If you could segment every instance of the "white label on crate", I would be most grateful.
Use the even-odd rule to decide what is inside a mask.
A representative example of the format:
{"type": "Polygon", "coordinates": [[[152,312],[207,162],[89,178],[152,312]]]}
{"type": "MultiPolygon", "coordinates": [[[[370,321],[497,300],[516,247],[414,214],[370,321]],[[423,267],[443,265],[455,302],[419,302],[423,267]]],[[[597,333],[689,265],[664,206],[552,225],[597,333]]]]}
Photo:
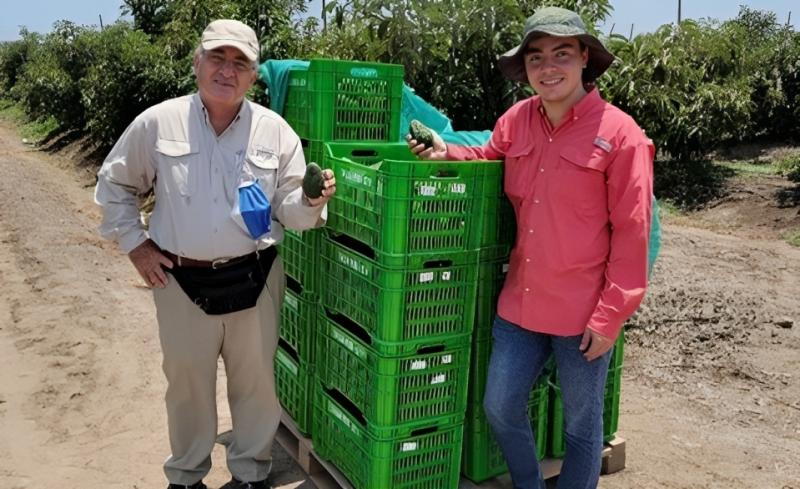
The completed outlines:
{"type": "Polygon", "coordinates": [[[345,181],[363,186],[370,188],[373,186],[373,182],[372,178],[368,175],[353,170],[345,169],[341,169],[340,173],[342,177],[345,181]]]}
{"type": "Polygon", "coordinates": [[[435,196],[438,189],[434,186],[426,185],[420,185],[417,190],[418,190],[418,194],[424,196],[435,196]]]}
{"type": "Polygon", "coordinates": [[[377,69],[373,68],[357,67],[353,67],[350,71],[351,76],[355,77],[364,78],[378,78],[378,73],[377,69]]]}
{"type": "Polygon", "coordinates": [[[400,447],[400,451],[403,452],[412,452],[417,449],[417,442],[413,441],[405,441],[400,447]]]}
{"type": "Polygon", "coordinates": [[[413,371],[414,370],[423,370],[427,368],[427,362],[424,360],[414,360],[411,365],[410,369],[413,371]]]}
{"type": "Polygon", "coordinates": [[[433,376],[431,380],[431,385],[440,384],[446,382],[446,374],[439,374],[434,376],[433,376]]]}
{"type": "Polygon", "coordinates": [[[289,307],[295,311],[299,310],[298,309],[298,302],[296,297],[290,294],[286,294],[285,297],[285,301],[288,307],[289,307]]]}
{"type": "Polygon", "coordinates": [[[363,263],[354,258],[343,253],[338,253],[338,259],[340,263],[362,275],[369,276],[370,272],[367,266],[363,263]]]}
{"type": "Polygon", "coordinates": [[[448,364],[452,363],[452,355],[450,354],[446,354],[448,355],[443,355],[441,358],[441,363],[444,364],[448,364]]]}
{"type": "Polygon", "coordinates": [[[451,278],[451,271],[445,271],[443,272],[441,277],[443,281],[449,281],[451,278]]]}
{"type": "Polygon", "coordinates": [[[419,274],[419,282],[422,283],[432,282],[434,279],[434,272],[424,272],[419,274]]]}
{"type": "Polygon", "coordinates": [[[509,269],[509,265],[510,264],[506,263],[502,265],[502,273],[507,273],[509,269]]]}
{"type": "Polygon", "coordinates": [[[466,190],[466,184],[462,183],[455,183],[451,184],[450,189],[451,193],[465,194],[466,190]]]}

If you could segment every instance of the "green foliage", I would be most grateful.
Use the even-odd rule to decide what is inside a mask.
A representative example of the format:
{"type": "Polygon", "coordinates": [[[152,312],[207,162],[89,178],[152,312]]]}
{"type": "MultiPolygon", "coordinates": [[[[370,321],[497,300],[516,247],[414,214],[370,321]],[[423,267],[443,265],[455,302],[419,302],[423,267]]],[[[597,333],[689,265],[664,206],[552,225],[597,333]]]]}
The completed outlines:
{"type": "Polygon", "coordinates": [[[29,43],[28,58],[11,93],[14,98],[20,102],[30,118],[35,120],[52,116],[57,120],[59,129],[64,130],[82,127],[84,122],[84,111],[81,102],[79,80],[85,75],[88,68],[94,61],[93,50],[96,32],[67,21],[61,21],[56,23],[52,32],[38,40],[35,35],[25,36],[23,42],[29,43]]]}
{"type": "Polygon", "coordinates": [[[145,109],[163,100],[190,92],[192,88],[183,83],[190,70],[189,58],[173,61],[165,55],[164,48],[150,42],[148,34],[134,29],[128,24],[119,22],[97,34],[97,42],[94,54],[95,62],[80,82],[82,103],[86,113],[86,128],[94,141],[105,149],[109,148],[132,120],[145,109]]]}
{"type": "Polygon", "coordinates": [[[11,90],[16,84],[24,66],[28,59],[32,50],[39,41],[39,35],[29,33],[26,29],[21,29],[22,40],[0,43],[0,97],[9,97],[11,90]]]}
{"type": "Polygon", "coordinates": [[[120,9],[124,15],[130,15],[134,20],[134,29],[139,30],[151,36],[156,37],[161,35],[172,17],[177,3],[172,0],[123,0],[123,4],[120,9]]]}
{"type": "Polygon", "coordinates": [[[791,181],[800,183],[800,153],[796,153],[785,157],[778,161],[776,165],[780,173],[786,176],[791,181]]]}
{"type": "Polygon", "coordinates": [[[689,160],[704,155],[723,141],[742,140],[754,109],[749,97],[749,85],[741,73],[740,60],[744,49],[712,25],[686,21],[678,28],[667,24],[654,33],[641,35],[630,41],[620,36],[613,36],[607,42],[609,49],[620,59],[599,81],[602,90],[613,103],[634,117],[663,153],[680,160],[689,160]]]}
{"type": "Polygon", "coordinates": [[[787,233],[784,237],[787,242],[791,245],[796,247],[800,247],[800,230],[795,230],[787,233]]]}
{"type": "Polygon", "coordinates": [[[406,72],[406,81],[418,94],[451,117],[456,129],[484,129],[493,127],[495,121],[514,101],[530,94],[526,89],[503,79],[496,67],[497,55],[519,44],[525,19],[539,6],[555,5],[578,9],[592,28],[611,11],[610,1],[563,0],[559,1],[461,0],[446,2],[433,2],[422,0],[352,0],[345,2],[328,2],[328,10],[333,16],[326,32],[311,46],[312,54],[319,56],[403,64],[406,72]]]}

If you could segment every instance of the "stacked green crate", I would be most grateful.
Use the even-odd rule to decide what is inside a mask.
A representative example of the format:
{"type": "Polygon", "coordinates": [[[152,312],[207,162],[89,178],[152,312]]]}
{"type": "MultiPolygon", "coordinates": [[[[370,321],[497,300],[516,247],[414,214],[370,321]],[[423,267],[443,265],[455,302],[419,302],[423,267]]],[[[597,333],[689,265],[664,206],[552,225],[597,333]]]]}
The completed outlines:
{"type": "MultiPolygon", "coordinates": [[[[610,441],[615,437],[618,428],[619,410],[624,349],[624,330],[622,330],[615,344],[610,360],[604,395],[603,428],[603,437],[606,442],[610,441]]],[[[566,443],[564,435],[564,420],[561,390],[557,380],[557,372],[553,371],[550,381],[551,400],[550,433],[548,455],[557,458],[563,457],[566,449],[566,443]]]]}
{"type": "Polygon", "coordinates": [[[396,141],[400,134],[400,115],[404,70],[401,65],[397,65],[323,59],[313,59],[306,68],[299,67],[289,70],[288,86],[283,116],[302,139],[326,142],[331,141],[396,141]]]}
{"type": "Polygon", "coordinates": [[[284,409],[294,421],[299,431],[305,434],[310,434],[312,425],[311,418],[313,410],[312,386],[314,366],[301,359],[293,348],[280,339],[274,361],[276,388],[279,400],[284,409]]]}
{"type": "Polygon", "coordinates": [[[463,414],[431,418],[414,425],[401,425],[381,429],[370,424],[353,409],[347,409],[349,401],[338,393],[319,388],[314,406],[314,449],[322,458],[333,461],[356,489],[400,488],[407,489],[455,489],[459,482],[458,462],[461,455],[463,414]]]}
{"type": "MultiPolygon", "coordinates": [[[[323,166],[324,146],[327,142],[340,140],[375,141],[395,141],[400,133],[399,121],[404,71],[402,66],[395,65],[324,59],[313,59],[307,67],[290,68],[283,116],[301,138],[306,162],[314,162],[323,166]]],[[[299,233],[287,231],[285,240],[280,248],[284,256],[287,276],[294,279],[304,292],[319,293],[315,282],[318,266],[320,229],[299,233]]]]}
{"type": "Polygon", "coordinates": [[[479,163],[426,162],[416,159],[404,144],[328,143],[324,166],[333,169],[337,177],[337,196],[329,204],[328,236],[323,239],[321,258],[322,305],[316,351],[320,406],[314,407],[314,450],[337,465],[358,489],[377,487],[457,487],[463,423],[466,405],[472,328],[475,314],[478,250],[493,238],[482,235],[487,211],[494,202],[484,181],[499,179],[501,168],[499,162],[479,163]]]}
{"type": "Polygon", "coordinates": [[[284,239],[277,249],[282,258],[286,277],[286,286],[284,298],[281,308],[281,319],[279,331],[279,346],[274,361],[276,388],[279,400],[285,411],[295,422],[301,433],[310,434],[312,426],[311,421],[313,396],[310,390],[315,369],[313,356],[317,314],[319,306],[319,286],[318,281],[319,259],[319,250],[323,231],[319,229],[309,230],[300,232],[286,229],[284,233],[284,239]]]}
{"type": "Polygon", "coordinates": [[[311,387],[314,374],[314,338],[316,334],[317,312],[319,308],[318,295],[303,290],[293,278],[289,275],[281,311],[281,319],[279,333],[279,343],[274,362],[277,396],[286,413],[294,420],[300,432],[307,434],[311,432],[312,397],[311,387]]]}

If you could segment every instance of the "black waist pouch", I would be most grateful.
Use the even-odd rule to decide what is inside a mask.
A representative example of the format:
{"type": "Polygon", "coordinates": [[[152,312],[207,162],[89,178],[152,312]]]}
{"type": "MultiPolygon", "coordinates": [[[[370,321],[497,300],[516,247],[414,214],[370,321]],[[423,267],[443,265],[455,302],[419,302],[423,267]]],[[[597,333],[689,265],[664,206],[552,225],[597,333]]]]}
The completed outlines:
{"type": "Polygon", "coordinates": [[[268,247],[235,264],[213,268],[180,267],[176,266],[165,270],[171,274],[189,298],[208,315],[221,315],[254,307],[263,289],[272,265],[277,255],[275,247],[268,247]]]}

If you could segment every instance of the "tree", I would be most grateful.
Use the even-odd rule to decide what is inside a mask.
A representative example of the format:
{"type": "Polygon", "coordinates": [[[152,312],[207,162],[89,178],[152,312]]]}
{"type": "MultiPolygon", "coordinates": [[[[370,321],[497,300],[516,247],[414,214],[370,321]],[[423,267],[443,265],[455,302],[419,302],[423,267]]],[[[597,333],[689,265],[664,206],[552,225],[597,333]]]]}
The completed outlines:
{"type": "Polygon", "coordinates": [[[579,11],[591,29],[611,11],[610,1],[555,0],[547,1],[525,0],[456,0],[448,2],[435,2],[424,0],[349,0],[329,2],[327,9],[335,17],[312,50],[321,56],[402,64],[405,68],[407,82],[424,98],[448,114],[457,129],[490,129],[501,113],[517,99],[528,94],[525,89],[503,79],[496,66],[497,56],[519,43],[525,19],[538,7],[546,5],[562,6],[579,11]]]}

